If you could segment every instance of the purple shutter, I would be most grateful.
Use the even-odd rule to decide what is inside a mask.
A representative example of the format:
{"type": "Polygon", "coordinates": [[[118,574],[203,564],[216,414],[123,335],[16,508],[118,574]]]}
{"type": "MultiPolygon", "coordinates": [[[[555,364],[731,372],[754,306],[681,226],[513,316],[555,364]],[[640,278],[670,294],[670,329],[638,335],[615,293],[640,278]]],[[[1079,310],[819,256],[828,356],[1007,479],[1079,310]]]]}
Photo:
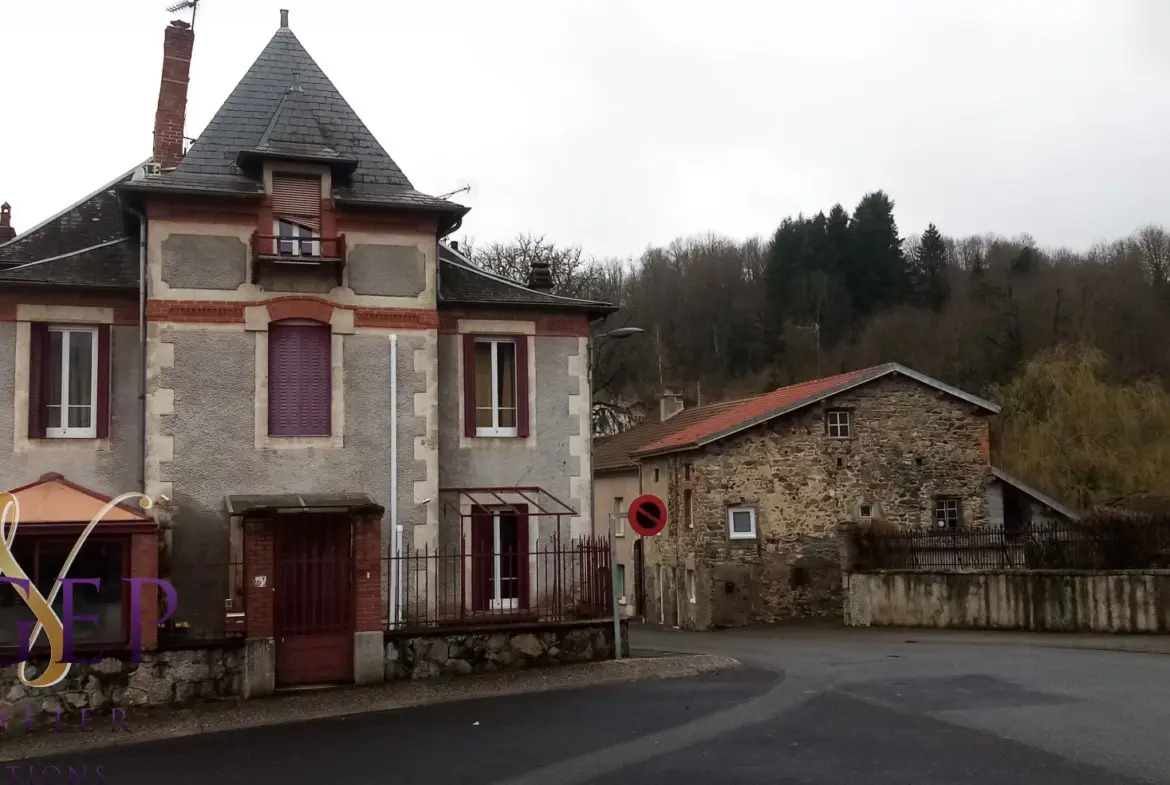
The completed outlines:
{"type": "Polygon", "coordinates": [[[48,367],[48,324],[33,322],[31,326],[29,368],[28,408],[28,438],[44,438],[46,434],[47,409],[45,401],[47,393],[46,386],[46,378],[48,367]]]}
{"type": "Polygon", "coordinates": [[[276,436],[329,436],[331,427],[331,329],[328,325],[292,324],[273,323],[269,330],[269,434],[276,436]]]}
{"type": "Polygon", "coordinates": [[[331,328],[323,324],[321,327],[301,327],[301,380],[300,431],[302,435],[329,436],[331,431],[331,328]]]}

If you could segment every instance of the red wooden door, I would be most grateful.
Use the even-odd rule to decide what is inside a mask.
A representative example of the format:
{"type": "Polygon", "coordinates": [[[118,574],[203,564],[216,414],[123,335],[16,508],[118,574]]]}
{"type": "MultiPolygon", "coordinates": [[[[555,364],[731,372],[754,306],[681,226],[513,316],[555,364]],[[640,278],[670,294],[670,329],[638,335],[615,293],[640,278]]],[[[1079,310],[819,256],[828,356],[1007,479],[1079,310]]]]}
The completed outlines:
{"type": "Polygon", "coordinates": [[[353,595],[351,549],[351,530],[347,521],[317,515],[277,523],[275,591],[276,681],[278,686],[353,682],[353,595]]]}

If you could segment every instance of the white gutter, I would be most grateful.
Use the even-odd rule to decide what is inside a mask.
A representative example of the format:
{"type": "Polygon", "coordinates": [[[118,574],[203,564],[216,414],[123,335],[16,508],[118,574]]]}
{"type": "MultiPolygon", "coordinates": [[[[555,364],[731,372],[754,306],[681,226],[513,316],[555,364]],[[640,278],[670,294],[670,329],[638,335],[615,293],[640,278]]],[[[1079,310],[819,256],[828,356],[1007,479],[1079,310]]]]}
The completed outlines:
{"type": "Polygon", "coordinates": [[[398,373],[398,335],[392,333],[389,337],[390,345],[390,407],[391,411],[390,440],[390,503],[391,559],[388,566],[392,572],[390,579],[390,619],[392,628],[398,628],[400,621],[400,578],[399,559],[401,555],[402,529],[398,522],[398,489],[397,456],[398,446],[397,431],[398,419],[397,415],[398,399],[397,389],[398,373]]]}

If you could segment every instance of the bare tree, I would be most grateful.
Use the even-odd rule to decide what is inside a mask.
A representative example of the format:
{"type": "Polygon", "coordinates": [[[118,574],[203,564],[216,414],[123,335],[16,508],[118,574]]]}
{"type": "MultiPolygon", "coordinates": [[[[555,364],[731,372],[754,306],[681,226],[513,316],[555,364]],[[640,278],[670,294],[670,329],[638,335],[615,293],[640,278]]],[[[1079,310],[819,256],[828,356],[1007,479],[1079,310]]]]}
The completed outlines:
{"type": "Polygon", "coordinates": [[[558,246],[541,235],[521,234],[515,240],[505,243],[492,243],[484,246],[474,245],[464,240],[465,253],[476,265],[489,272],[525,283],[533,262],[544,262],[549,265],[552,275],[554,293],[574,297],[589,296],[596,287],[599,270],[597,265],[583,257],[580,246],[558,246]]]}
{"type": "Polygon", "coordinates": [[[1170,236],[1162,226],[1150,225],[1138,230],[1130,240],[1131,246],[1140,259],[1147,276],[1154,287],[1161,290],[1170,282],[1170,236]]]}

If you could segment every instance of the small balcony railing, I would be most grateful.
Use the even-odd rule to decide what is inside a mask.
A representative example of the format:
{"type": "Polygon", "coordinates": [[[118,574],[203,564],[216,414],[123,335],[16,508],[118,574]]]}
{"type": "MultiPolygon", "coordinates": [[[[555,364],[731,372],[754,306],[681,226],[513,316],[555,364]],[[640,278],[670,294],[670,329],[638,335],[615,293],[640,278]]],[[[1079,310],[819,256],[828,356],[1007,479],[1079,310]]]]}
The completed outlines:
{"type": "Polygon", "coordinates": [[[333,272],[340,287],[347,253],[345,234],[334,237],[293,237],[261,234],[257,232],[252,234],[252,257],[253,261],[252,282],[258,284],[260,272],[306,268],[327,269],[333,272]]]}

